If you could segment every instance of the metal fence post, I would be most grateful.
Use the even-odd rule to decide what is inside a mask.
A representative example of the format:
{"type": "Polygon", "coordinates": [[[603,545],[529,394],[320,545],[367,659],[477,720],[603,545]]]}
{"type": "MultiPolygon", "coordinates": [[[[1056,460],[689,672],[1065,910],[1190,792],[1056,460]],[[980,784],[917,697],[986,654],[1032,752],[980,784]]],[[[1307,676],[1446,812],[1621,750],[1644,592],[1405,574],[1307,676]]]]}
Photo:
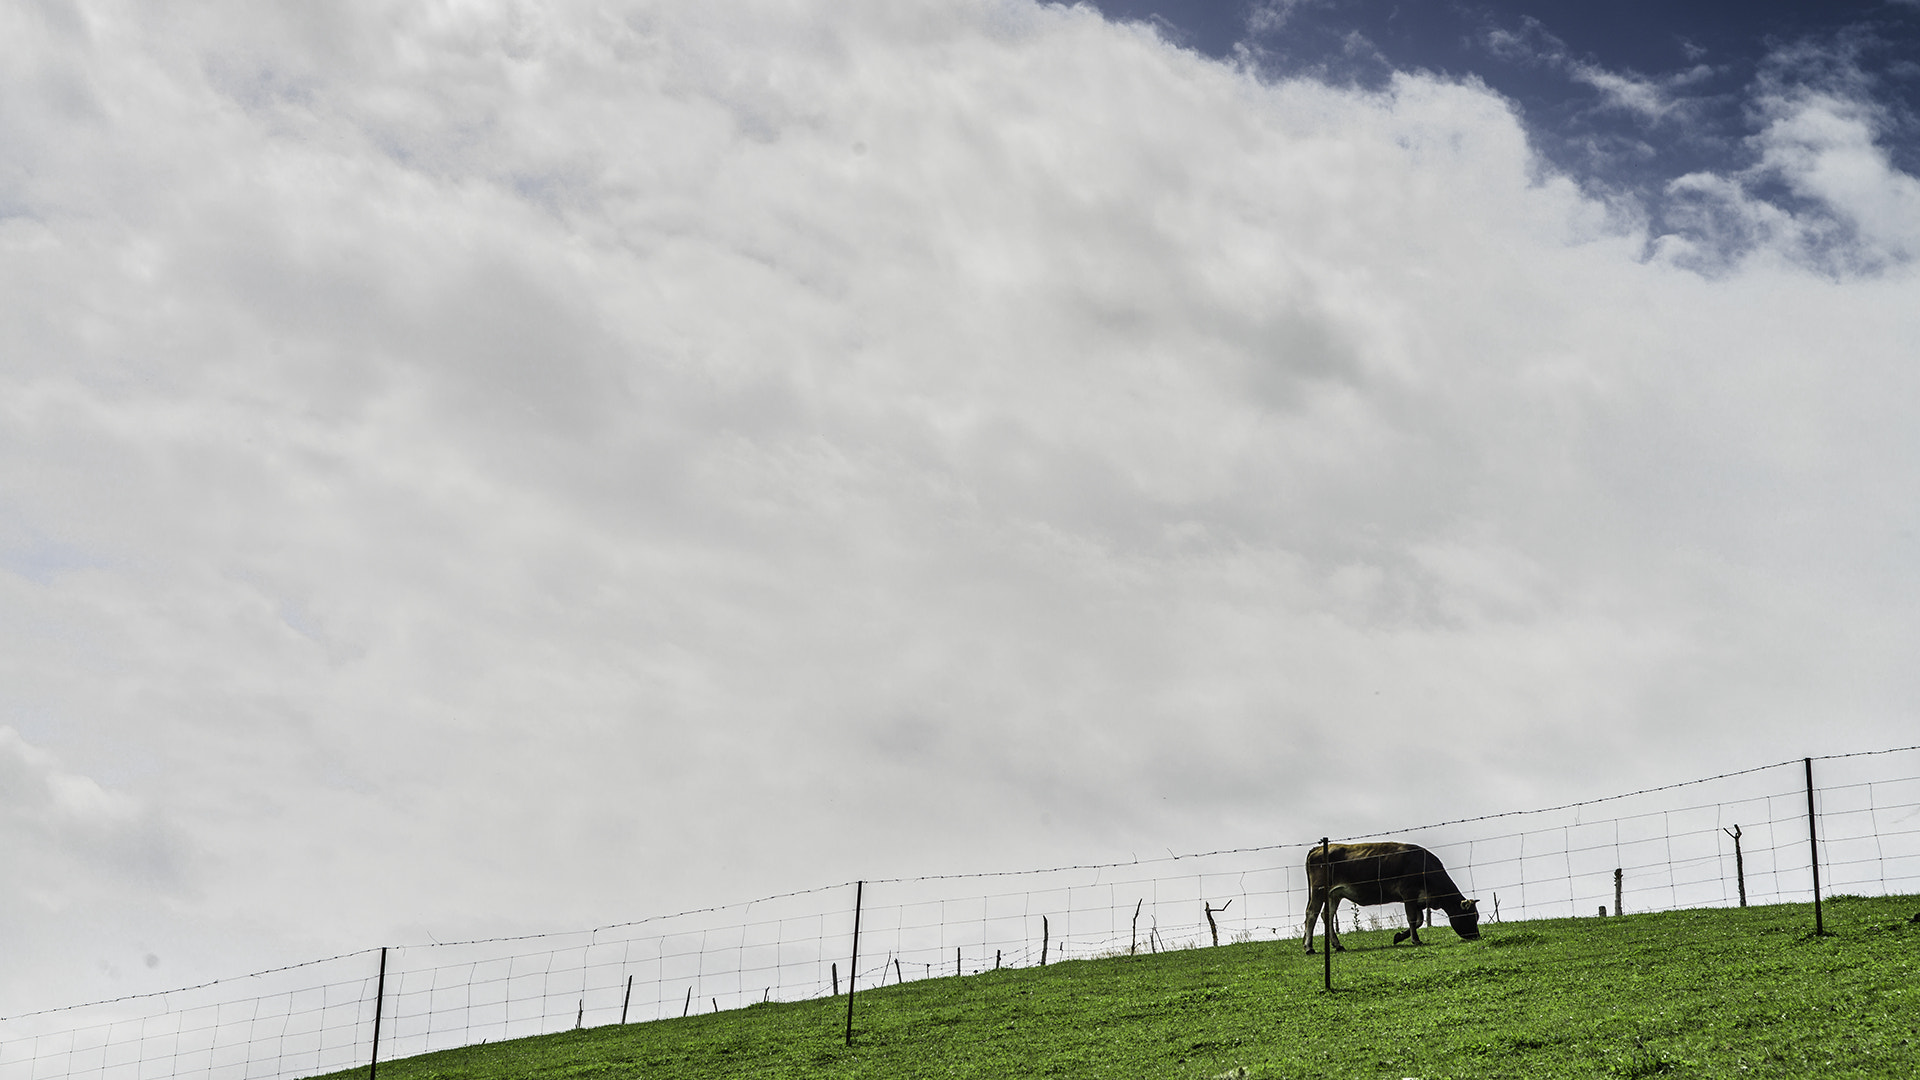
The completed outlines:
{"type": "MultiPolygon", "coordinates": [[[[1324,989],[1331,992],[1331,970],[1334,935],[1334,923],[1332,893],[1333,874],[1330,859],[1330,838],[1322,838],[1323,862],[1327,884],[1326,894],[1323,898],[1325,906],[1323,915],[1325,928],[1323,945],[1324,961],[1324,989]]],[[[1309,891],[1312,886],[1309,879],[1309,891]]]]}
{"type": "Polygon", "coordinates": [[[1825,936],[1822,913],[1817,841],[1817,830],[1811,757],[1804,759],[1809,830],[1809,840],[1813,887],[1814,910],[1816,918],[1816,936],[1825,936]]]}
{"type": "Polygon", "coordinates": [[[856,900],[853,936],[852,953],[848,985],[848,1003],[845,1042],[848,1047],[852,1046],[853,1034],[854,1002],[857,978],[857,963],[859,942],[860,920],[863,896],[864,880],[856,884],[856,900]]]}
{"type": "Polygon", "coordinates": [[[369,1080],[376,1080],[384,996],[384,988],[388,948],[382,946],[376,992],[376,1008],[369,1068],[369,1080]]]}

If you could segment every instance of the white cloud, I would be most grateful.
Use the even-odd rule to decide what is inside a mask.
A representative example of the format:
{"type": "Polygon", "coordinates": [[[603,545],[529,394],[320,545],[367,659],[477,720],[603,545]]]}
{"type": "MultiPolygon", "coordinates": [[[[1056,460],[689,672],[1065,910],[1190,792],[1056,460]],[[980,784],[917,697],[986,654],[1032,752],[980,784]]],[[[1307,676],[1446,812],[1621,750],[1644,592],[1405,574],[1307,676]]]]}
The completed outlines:
{"type": "Polygon", "coordinates": [[[188,857],[181,838],[144,801],[71,770],[8,726],[0,726],[0,864],[7,866],[6,885],[0,889],[0,916],[9,926],[8,967],[20,973],[7,985],[9,1006],[24,1006],[29,986],[49,1003],[98,990],[129,970],[146,967],[157,977],[161,951],[172,957],[165,909],[183,901],[188,857]]]}
{"type": "MultiPolygon", "coordinates": [[[[1012,866],[1057,855],[1279,840],[1306,826],[1310,796],[1342,786],[1301,754],[1333,740],[1389,776],[1399,796],[1351,812],[1391,823],[1447,814],[1482,791],[1611,790],[1692,773],[1804,751],[1817,706],[1837,738],[1875,744],[1913,699],[1905,485],[1917,454],[1903,417],[1915,328],[1907,271],[1837,284],[1768,252],[1709,281],[1654,259],[1564,178],[1542,181],[1509,104],[1479,87],[1405,75],[1379,95],[1255,79],[1078,8],[890,2],[812,5],[48,6],[10,12],[0,100],[0,322],[10,334],[0,372],[0,710],[41,717],[34,743],[181,829],[195,851],[172,932],[236,938],[282,962],[425,929],[443,936],[597,922],[862,875],[1012,866]]],[[[6,1001],[46,1004],[10,970],[6,1001]]]]}
{"type": "MultiPolygon", "coordinates": [[[[8,865],[19,869],[34,860],[74,858],[114,877],[129,872],[155,877],[166,877],[168,857],[142,823],[144,816],[136,802],[124,793],[109,791],[90,778],[61,769],[48,754],[31,746],[12,727],[0,727],[0,770],[4,775],[5,813],[7,817],[8,865]]],[[[36,900],[51,908],[64,904],[67,889],[78,884],[70,873],[22,873],[36,900]]]]}
{"type": "MultiPolygon", "coordinates": [[[[1696,103],[1683,92],[1712,78],[1717,69],[1701,62],[1688,69],[1653,78],[1631,70],[1616,71],[1572,55],[1565,41],[1547,30],[1543,22],[1524,16],[1515,30],[1495,26],[1484,33],[1483,42],[1490,53],[1511,62],[1559,70],[1575,82],[1590,86],[1600,93],[1603,109],[1633,114],[1650,123],[1691,117],[1696,103]]],[[[1688,46],[1689,55],[1696,59],[1700,54],[1688,46]]]]}
{"type": "Polygon", "coordinates": [[[1755,141],[1762,155],[1756,173],[1783,181],[1794,193],[1822,205],[1853,231],[1849,246],[1870,263],[1907,262],[1920,255],[1920,181],[1893,168],[1887,150],[1877,140],[1876,110],[1861,100],[1801,89],[1766,99],[1767,124],[1755,141]]]}
{"type": "Polygon", "coordinates": [[[1591,63],[1568,61],[1565,66],[1570,78],[1599,90],[1608,107],[1640,115],[1649,121],[1659,121],[1690,110],[1691,101],[1678,92],[1684,89],[1699,84],[1715,72],[1705,64],[1661,78],[1651,78],[1632,71],[1616,72],[1591,63]]]}
{"type": "Polygon", "coordinates": [[[1574,63],[1566,42],[1546,28],[1546,24],[1531,16],[1522,16],[1515,30],[1495,24],[1484,32],[1483,41],[1490,52],[1510,62],[1564,69],[1574,63]]]}
{"type": "Polygon", "coordinates": [[[1691,238],[1662,237],[1663,250],[1682,260],[1709,267],[1760,249],[1783,254],[1810,266],[1849,275],[1910,263],[1920,251],[1920,182],[1895,168],[1884,142],[1885,110],[1872,99],[1869,78],[1857,67],[1852,45],[1844,41],[1829,48],[1803,43],[1777,52],[1752,88],[1750,110],[1759,129],[1746,140],[1754,155],[1753,164],[1729,174],[1702,173],[1681,177],[1669,184],[1667,217],[1691,238]]]}
{"type": "Polygon", "coordinates": [[[1257,0],[1250,7],[1246,16],[1247,31],[1255,35],[1277,31],[1283,28],[1300,9],[1321,5],[1319,0],[1257,0]]]}

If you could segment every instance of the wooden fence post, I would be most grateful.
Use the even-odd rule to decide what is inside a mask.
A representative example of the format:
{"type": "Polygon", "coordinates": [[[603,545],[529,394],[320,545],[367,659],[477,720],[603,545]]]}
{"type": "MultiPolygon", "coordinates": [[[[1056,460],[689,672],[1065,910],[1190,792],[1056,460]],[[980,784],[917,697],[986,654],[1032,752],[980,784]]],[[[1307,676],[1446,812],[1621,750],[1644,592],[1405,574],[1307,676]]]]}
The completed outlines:
{"type": "Polygon", "coordinates": [[[621,1020],[621,1024],[626,1025],[628,1016],[628,1007],[630,1003],[634,977],[630,974],[623,1002],[621,1020]]]}
{"type": "Polygon", "coordinates": [[[1129,956],[1135,955],[1137,950],[1137,923],[1145,898],[1141,898],[1136,905],[1136,910],[1133,916],[1130,941],[1129,956]]]}
{"type": "Polygon", "coordinates": [[[1046,966],[1048,959],[1049,937],[1049,929],[1047,917],[1043,915],[1043,946],[1041,958],[1041,966],[1046,966]]]}
{"type": "Polygon", "coordinates": [[[1216,910],[1222,913],[1230,907],[1232,902],[1230,899],[1221,909],[1212,909],[1210,903],[1203,901],[1206,916],[1210,929],[1213,946],[1218,947],[1218,929],[1214,917],[1216,910]]]}
{"type": "Polygon", "coordinates": [[[1741,843],[1742,829],[1737,823],[1731,830],[1723,829],[1734,841],[1736,860],[1736,874],[1740,906],[1744,908],[1748,906],[1748,902],[1744,879],[1744,867],[1741,843]]]}
{"type": "Polygon", "coordinates": [[[1615,899],[1614,912],[1616,916],[1623,914],[1623,872],[1622,868],[1616,868],[1614,872],[1615,899]]]}

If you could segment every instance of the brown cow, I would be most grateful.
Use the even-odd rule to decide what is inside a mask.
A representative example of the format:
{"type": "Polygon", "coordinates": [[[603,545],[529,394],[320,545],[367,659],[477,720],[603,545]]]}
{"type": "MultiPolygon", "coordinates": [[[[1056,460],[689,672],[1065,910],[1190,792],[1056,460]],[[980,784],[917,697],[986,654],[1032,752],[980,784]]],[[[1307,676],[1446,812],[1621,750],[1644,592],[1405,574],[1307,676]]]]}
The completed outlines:
{"type": "MultiPolygon", "coordinates": [[[[1319,845],[1311,848],[1306,863],[1309,887],[1305,951],[1312,955],[1315,924],[1326,901],[1336,906],[1343,898],[1360,906],[1404,903],[1410,928],[1394,935],[1394,945],[1410,937],[1415,945],[1421,944],[1416,928],[1425,923],[1428,908],[1443,909],[1456,933],[1465,940],[1479,939],[1477,901],[1464,897],[1436,856],[1417,845],[1393,842],[1319,845]]],[[[1329,947],[1343,952],[1336,927],[1329,935],[1329,947]]]]}

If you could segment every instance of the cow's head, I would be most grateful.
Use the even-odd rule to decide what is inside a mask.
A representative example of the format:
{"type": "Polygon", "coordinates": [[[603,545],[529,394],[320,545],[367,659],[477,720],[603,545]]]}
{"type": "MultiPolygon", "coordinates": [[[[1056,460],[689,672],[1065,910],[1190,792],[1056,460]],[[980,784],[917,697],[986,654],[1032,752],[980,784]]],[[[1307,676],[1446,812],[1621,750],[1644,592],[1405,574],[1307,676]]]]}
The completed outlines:
{"type": "Polygon", "coordinates": [[[1449,919],[1452,929],[1464,940],[1476,940],[1481,936],[1478,929],[1479,915],[1476,900],[1466,899],[1461,904],[1457,912],[1449,913],[1449,919]]]}

